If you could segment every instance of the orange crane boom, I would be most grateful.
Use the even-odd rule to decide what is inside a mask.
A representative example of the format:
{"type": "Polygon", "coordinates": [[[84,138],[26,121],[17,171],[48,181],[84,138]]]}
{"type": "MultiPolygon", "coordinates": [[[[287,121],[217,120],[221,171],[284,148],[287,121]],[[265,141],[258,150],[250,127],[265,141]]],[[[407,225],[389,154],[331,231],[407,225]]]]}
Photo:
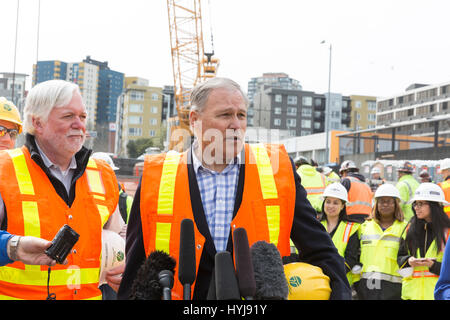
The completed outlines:
{"type": "Polygon", "coordinates": [[[169,150],[183,151],[190,145],[192,134],[189,128],[189,112],[190,108],[189,104],[190,92],[196,85],[216,75],[219,62],[219,60],[213,57],[214,52],[210,53],[205,53],[204,48],[202,22],[201,0],[167,0],[171,49],[173,73],[174,85],[174,96],[178,115],[170,119],[170,131],[169,150]]]}

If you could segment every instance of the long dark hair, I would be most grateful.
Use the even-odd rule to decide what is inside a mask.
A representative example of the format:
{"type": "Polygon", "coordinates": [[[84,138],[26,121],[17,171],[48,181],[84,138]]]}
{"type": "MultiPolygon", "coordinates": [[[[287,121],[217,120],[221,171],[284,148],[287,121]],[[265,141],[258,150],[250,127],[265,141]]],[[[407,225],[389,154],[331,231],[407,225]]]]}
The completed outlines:
{"type": "MultiPolygon", "coordinates": [[[[443,211],[443,207],[437,202],[431,201],[427,201],[430,207],[431,221],[431,226],[432,238],[436,243],[438,250],[442,250],[444,248],[446,241],[444,232],[446,228],[450,228],[450,220],[446,213],[443,211]]],[[[413,206],[412,208],[414,215],[410,221],[408,230],[405,239],[411,255],[416,256],[417,252],[417,249],[423,246],[423,240],[425,236],[425,227],[426,221],[422,219],[418,219],[415,210],[413,206]]]]}

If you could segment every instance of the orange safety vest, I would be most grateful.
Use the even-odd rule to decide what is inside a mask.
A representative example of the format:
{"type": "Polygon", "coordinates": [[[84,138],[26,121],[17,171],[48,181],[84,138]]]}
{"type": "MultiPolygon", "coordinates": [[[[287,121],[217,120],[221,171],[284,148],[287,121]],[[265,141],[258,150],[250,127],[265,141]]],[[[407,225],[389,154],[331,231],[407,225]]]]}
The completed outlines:
{"type": "MultiPolygon", "coordinates": [[[[438,184],[442,189],[444,193],[446,202],[450,202],[450,180],[446,180],[438,184]]],[[[444,206],[444,211],[448,216],[450,219],[450,205],[446,205],[448,206],[444,206]]]]}
{"type": "MultiPolygon", "coordinates": [[[[6,230],[12,234],[37,237],[52,240],[61,227],[66,224],[72,227],[80,236],[72,251],[67,257],[68,265],[57,264],[51,268],[49,292],[56,294],[56,299],[101,299],[102,295],[98,287],[102,244],[101,236],[102,228],[116,208],[118,201],[118,188],[114,172],[105,162],[90,159],[83,175],[77,180],[75,188],[76,197],[70,208],[55,191],[53,186],[46,174],[31,158],[28,150],[25,146],[18,149],[9,150],[0,153],[0,192],[7,210],[8,226],[6,230]]],[[[0,267],[0,299],[23,299],[34,300],[47,299],[48,266],[25,265],[17,261],[7,266],[0,267]]]]}
{"type": "MultiPolygon", "coordinates": [[[[251,145],[245,144],[245,179],[242,202],[238,211],[231,223],[231,232],[237,228],[241,227],[246,229],[250,247],[255,241],[263,240],[275,244],[283,257],[290,255],[290,248],[289,241],[295,206],[295,184],[292,165],[283,145],[269,145],[261,144],[251,145]]],[[[183,286],[178,279],[178,267],[180,232],[180,227],[182,219],[189,218],[194,222],[196,249],[196,267],[197,271],[204,244],[205,238],[196,227],[190,198],[187,160],[187,151],[183,153],[172,152],[146,157],[143,171],[140,206],[144,247],[147,256],[155,250],[162,250],[168,253],[177,261],[174,278],[175,282],[172,292],[172,299],[182,299],[183,286]]]]}
{"type": "Polygon", "coordinates": [[[348,195],[348,202],[346,205],[347,215],[358,214],[364,214],[369,216],[372,210],[372,198],[373,194],[369,186],[365,183],[354,177],[349,176],[345,178],[350,179],[351,185],[348,195]]]}

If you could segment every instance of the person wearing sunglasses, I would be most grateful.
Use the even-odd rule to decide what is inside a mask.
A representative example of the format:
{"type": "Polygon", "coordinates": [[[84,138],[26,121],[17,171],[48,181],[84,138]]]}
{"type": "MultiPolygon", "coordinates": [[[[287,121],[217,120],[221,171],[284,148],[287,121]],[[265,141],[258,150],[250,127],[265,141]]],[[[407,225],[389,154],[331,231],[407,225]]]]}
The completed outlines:
{"type": "Polygon", "coordinates": [[[22,123],[19,112],[15,105],[4,97],[0,97],[0,150],[14,149],[17,136],[22,132],[22,123]]]}
{"type": "Polygon", "coordinates": [[[444,251],[447,242],[449,237],[450,225],[450,220],[443,209],[443,205],[448,205],[443,192],[439,186],[433,183],[422,183],[416,190],[412,201],[412,208],[414,215],[407,228],[405,240],[401,239],[397,260],[398,264],[405,275],[402,280],[402,299],[407,300],[434,300],[434,290],[440,274],[444,251]]]}

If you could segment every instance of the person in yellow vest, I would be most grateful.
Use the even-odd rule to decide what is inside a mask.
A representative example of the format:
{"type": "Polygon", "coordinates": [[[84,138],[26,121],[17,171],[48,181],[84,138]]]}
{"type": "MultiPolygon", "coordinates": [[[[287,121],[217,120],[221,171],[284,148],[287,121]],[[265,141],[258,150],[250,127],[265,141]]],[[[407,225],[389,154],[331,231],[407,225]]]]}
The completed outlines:
{"type": "MultiPolygon", "coordinates": [[[[443,190],[445,197],[446,201],[450,203],[450,158],[445,158],[447,159],[442,160],[440,164],[440,173],[443,178],[443,181],[438,184],[443,190]]],[[[444,205],[444,211],[450,219],[450,205],[446,205],[445,207],[444,205]]]]}
{"type": "Polygon", "coordinates": [[[404,276],[402,280],[402,299],[407,300],[434,300],[434,290],[440,274],[444,250],[449,238],[450,228],[450,220],[443,210],[443,205],[448,205],[441,188],[437,185],[433,183],[422,183],[416,190],[411,201],[414,215],[409,224],[407,229],[405,238],[401,241],[397,259],[398,264],[402,270],[404,276]]]}
{"type": "Polygon", "coordinates": [[[322,214],[322,204],[323,200],[322,195],[324,190],[327,185],[327,181],[324,175],[316,170],[316,168],[310,164],[306,158],[300,156],[295,163],[299,163],[297,171],[301,179],[301,184],[305,189],[307,193],[307,198],[311,204],[318,214],[322,214]]]}
{"type": "Polygon", "coordinates": [[[323,173],[325,176],[327,180],[327,185],[337,182],[340,182],[341,177],[329,167],[325,166],[324,168],[323,166],[323,173]]]}
{"type": "MultiPolygon", "coordinates": [[[[282,145],[266,144],[244,144],[244,138],[246,130],[248,100],[238,84],[231,79],[216,77],[196,86],[191,93],[189,120],[195,139],[191,147],[182,154],[174,151],[146,157],[142,177],[136,192],[128,225],[126,267],[118,295],[118,299],[129,299],[133,283],[139,268],[149,255],[156,250],[161,250],[170,254],[177,261],[179,257],[180,223],[184,218],[194,221],[195,237],[196,277],[191,297],[196,300],[207,299],[216,253],[222,251],[233,252],[233,231],[240,227],[246,230],[250,246],[261,240],[274,244],[282,256],[290,256],[290,237],[298,249],[300,257],[308,263],[320,267],[330,280],[332,290],[330,299],[351,299],[351,293],[345,273],[344,264],[329,236],[320,224],[301,184],[293,162],[282,145]]],[[[183,298],[183,287],[178,278],[178,270],[175,270],[172,299],[183,298]]]]}
{"type": "Polygon", "coordinates": [[[414,194],[415,190],[416,190],[420,183],[414,178],[412,174],[414,171],[414,167],[412,163],[406,160],[397,170],[399,178],[396,186],[400,193],[402,210],[403,210],[406,222],[412,218],[413,214],[412,208],[409,202],[412,198],[414,194]]]}
{"type": "Polygon", "coordinates": [[[20,114],[18,110],[15,105],[4,97],[0,97],[0,150],[5,150],[14,148],[17,136],[22,132],[22,122],[20,118],[20,114]]]}
{"type": "MultiPolygon", "coordinates": [[[[48,240],[52,240],[60,228],[66,224],[73,228],[80,236],[67,258],[67,265],[58,264],[49,269],[43,266],[28,266],[18,261],[0,268],[0,299],[7,299],[101,299],[101,293],[98,288],[99,280],[101,244],[101,234],[103,228],[119,232],[124,224],[117,209],[118,193],[113,170],[105,164],[89,159],[91,151],[83,146],[86,136],[86,122],[87,112],[77,85],[61,80],[51,80],[39,84],[32,88],[28,94],[24,111],[24,130],[26,134],[26,141],[24,147],[0,152],[0,221],[2,229],[16,235],[38,237],[48,240]]],[[[107,279],[110,284],[117,287],[120,283],[119,270],[112,270],[107,279]]]]}
{"type": "Polygon", "coordinates": [[[355,283],[355,287],[359,300],[400,300],[402,284],[400,274],[398,274],[397,257],[401,236],[407,225],[404,219],[400,204],[400,196],[398,191],[393,184],[383,184],[376,191],[374,196],[375,202],[370,219],[366,220],[360,227],[358,231],[360,256],[359,261],[361,265],[360,275],[361,279],[355,283]]]}
{"type": "Polygon", "coordinates": [[[323,194],[323,198],[324,198],[322,210],[323,213],[321,221],[322,224],[330,235],[339,253],[344,259],[348,281],[351,286],[353,283],[353,275],[351,272],[352,268],[358,263],[357,257],[353,254],[347,254],[347,248],[351,249],[348,252],[354,251],[353,247],[358,247],[358,239],[357,232],[360,224],[349,219],[346,213],[346,204],[348,200],[347,190],[338,182],[327,186],[323,194]]]}
{"type": "Polygon", "coordinates": [[[354,162],[350,160],[346,160],[341,164],[340,171],[339,169],[342,178],[341,183],[346,189],[348,193],[347,215],[352,217],[353,220],[358,220],[361,224],[370,215],[372,208],[372,200],[373,194],[369,186],[365,182],[365,177],[359,173],[359,169],[354,162]]]}

